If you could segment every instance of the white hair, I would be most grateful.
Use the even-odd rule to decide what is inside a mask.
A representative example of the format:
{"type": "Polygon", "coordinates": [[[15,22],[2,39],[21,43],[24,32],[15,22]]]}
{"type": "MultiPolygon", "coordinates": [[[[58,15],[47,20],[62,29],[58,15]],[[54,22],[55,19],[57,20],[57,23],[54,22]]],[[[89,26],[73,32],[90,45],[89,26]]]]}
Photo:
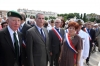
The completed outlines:
{"type": "Polygon", "coordinates": [[[56,20],[60,21],[61,23],[61,19],[57,18],[57,19],[56,18],[54,22],[58,21],[56,20]]]}

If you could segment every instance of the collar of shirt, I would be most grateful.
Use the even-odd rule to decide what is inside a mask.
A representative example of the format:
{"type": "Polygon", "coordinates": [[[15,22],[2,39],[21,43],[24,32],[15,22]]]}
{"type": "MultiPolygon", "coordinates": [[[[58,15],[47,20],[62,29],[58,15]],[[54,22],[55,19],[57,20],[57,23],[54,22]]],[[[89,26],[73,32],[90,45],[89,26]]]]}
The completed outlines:
{"type": "Polygon", "coordinates": [[[25,23],[24,21],[20,26],[23,27],[25,23]]]}
{"type": "MultiPolygon", "coordinates": [[[[19,42],[19,40],[17,30],[15,31],[12,30],[9,25],[7,27],[11,37],[13,45],[14,47],[14,42],[13,33],[16,32],[16,36],[18,41],[19,42]]],[[[18,44],[19,44],[19,43],[18,43],[18,44]]]]}
{"type": "Polygon", "coordinates": [[[59,29],[59,33],[60,31],[60,27],[58,28],[55,27],[55,29],[59,29]]]}
{"type": "MultiPolygon", "coordinates": [[[[40,28],[41,29],[39,26],[35,25],[39,32],[41,34],[40,28]]],[[[42,30],[44,37],[45,35],[45,34],[43,30],[42,30]]]]}

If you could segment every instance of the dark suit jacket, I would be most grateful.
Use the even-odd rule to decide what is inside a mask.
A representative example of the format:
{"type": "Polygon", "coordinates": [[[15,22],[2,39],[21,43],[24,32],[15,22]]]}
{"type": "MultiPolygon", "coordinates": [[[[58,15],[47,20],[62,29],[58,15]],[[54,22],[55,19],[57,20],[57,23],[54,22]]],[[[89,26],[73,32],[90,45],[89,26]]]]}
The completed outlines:
{"type": "MultiPolygon", "coordinates": [[[[23,26],[21,31],[22,35],[22,41],[23,39],[26,45],[26,36],[25,38],[26,34],[26,31],[30,28],[32,27],[30,25],[25,23],[23,26]]],[[[23,64],[26,66],[27,66],[27,57],[26,52],[26,48],[23,44],[22,46],[22,54],[23,58],[22,61],[23,59],[23,64]]]]}
{"type": "MultiPolygon", "coordinates": [[[[61,44],[62,45],[59,39],[56,35],[54,31],[52,30],[49,31],[50,43],[50,52],[55,53],[55,54],[60,52],[61,48],[61,44]]],[[[63,39],[64,37],[64,29],[60,29],[60,33],[62,37],[63,39]]]]}
{"type": "Polygon", "coordinates": [[[94,42],[95,38],[95,30],[93,29],[90,30],[90,35],[92,39],[91,42],[94,42]]]}
{"type": "MultiPolygon", "coordinates": [[[[12,41],[10,34],[7,27],[3,29],[0,31],[0,66],[14,66],[16,59],[15,52],[12,41]]],[[[20,43],[20,56],[21,56],[21,45],[22,43],[21,35],[18,31],[18,35],[20,43]]],[[[19,66],[21,66],[21,57],[20,57],[19,56],[20,61],[18,62],[20,63],[19,66]]]]}
{"type": "Polygon", "coordinates": [[[21,31],[23,40],[25,40],[26,32],[26,31],[30,28],[32,27],[30,25],[25,23],[23,26],[21,31]]]}
{"type": "Polygon", "coordinates": [[[31,28],[27,31],[26,36],[27,37],[26,40],[26,44],[27,54],[28,62],[28,66],[47,66],[47,59],[50,59],[49,50],[49,41],[48,32],[44,27],[43,30],[46,36],[46,41],[43,40],[43,38],[39,32],[36,26],[35,26],[31,28]]]}

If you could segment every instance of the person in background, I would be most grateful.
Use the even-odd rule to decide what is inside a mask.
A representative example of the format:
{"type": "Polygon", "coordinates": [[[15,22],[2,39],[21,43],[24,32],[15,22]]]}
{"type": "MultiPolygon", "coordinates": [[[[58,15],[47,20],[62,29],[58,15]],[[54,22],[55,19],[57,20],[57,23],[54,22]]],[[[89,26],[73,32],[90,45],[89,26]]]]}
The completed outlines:
{"type": "Polygon", "coordinates": [[[50,29],[51,30],[54,26],[54,20],[49,20],[48,23],[48,28],[47,26],[48,33],[50,29]]]}
{"type": "Polygon", "coordinates": [[[85,32],[82,30],[81,31],[82,26],[84,23],[84,21],[80,19],[76,19],[75,21],[79,24],[79,29],[78,27],[76,34],[77,32],[77,36],[78,34],[82,39],[83,44],[82,48],[83,46],[82,51],[80,61],[80,66],[83,66],[84,59],[85,61],[89,55],[89,47],[90,49],[89,40],[89,35],[85,32]]]}
{"type": "Polygon", "coordinates": [[[6,22],[2,22],[1,24],[2,28],[4,28],[8,26],[8,23],[6,22]]]}
{"type": "Polygon", "coordinates": [[[98,25],[99,24],[94,24],[95,36],[95,42],[97,47],[98,45],[98,50],[100,53],[100,29],[98,25]]]}
{"type": "Polygon", "coordinates": [[[44,27],[47,28],[48,24],[46,20],[44,23],[44,27]]]}
{"type": "Polygon", "coordinates": [[[86,26],[86,30],[84,30],[88,33],[89,37],[90,47],[89,51],[89,55],[87,59],[86,60],[86,64],[89,65],[90,53],[91,55],[93,44],[94,46],[95,36],[95,32],[93,28],[92,30],[92,27],[91,22],[87,22],[86,26]]]}
{"type": "Polygon", "coordinates": [[[34,19],[29,19],[29,23],[28,24],[33,27],[33,25],[34,27],[36,23],[34,19]]]}
{"type": "Polygon", "coordinates": [[[64,28],[65,26],[65,22],[62,18],[61,21],[61,26],[59,27],[64,28]]]}
{"type": "Polygon", "coordinates": [[[66,33],[64,37],[65,37],[64,40],[61,50],[60,56],[59,59],[59,65],[62,66],[75,66],[73,65],[77,66],[81,66],[79,64],[81,56],[82,44],[82,39],[76,34],[76,30],[77,30],[79,26],[78,23],[74,22],[69,22],[68,25],[68,33],[66,33]]]}
{"type": "Polygon", "coordinates": [[[54,24],[55,22],[55,27],[53,28],[49,31],[50,43],[50,49],[51,61],[51,65],[49,66],[53,66],[54,65],[53,62],[55,63],[55,66],[59,66],[58,59],[59,61],[59,57],[61,50],[61,48],[64,37],[64,33],[65,33],[63,29],[60,28],[61,22],[61,20],[59,19],[55,19],[54,24]]]}
{"type": "Polygon", "coordinates": [[[26,24],[26,18],[25,14],[21,12],[20,14],[22,18],[21,23],[19,29],[19,30],[22,34],[22,41],[23,39],[22,49],[23,53],[22,51],[23,60],[22,58],[23,62],[23,64],[24,66],[28,66],[28,65],[27,61],[28,63],[27,59],[26,46],[26,38],[28,38],[24,36],[26,36],[26,31],[32,27],[28,24],[26,24]]]}

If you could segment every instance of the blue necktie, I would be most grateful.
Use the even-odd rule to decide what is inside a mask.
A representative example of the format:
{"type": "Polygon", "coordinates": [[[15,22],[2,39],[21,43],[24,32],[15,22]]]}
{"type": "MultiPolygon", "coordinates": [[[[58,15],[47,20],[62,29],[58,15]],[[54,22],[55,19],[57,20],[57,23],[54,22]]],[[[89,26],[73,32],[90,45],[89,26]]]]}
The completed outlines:
{"type": "Polygon", "coordinates": [[[43,33],[42,29],[40,29],[41,33],[41,35],[45,41],[45,37],[43,33]]]}

